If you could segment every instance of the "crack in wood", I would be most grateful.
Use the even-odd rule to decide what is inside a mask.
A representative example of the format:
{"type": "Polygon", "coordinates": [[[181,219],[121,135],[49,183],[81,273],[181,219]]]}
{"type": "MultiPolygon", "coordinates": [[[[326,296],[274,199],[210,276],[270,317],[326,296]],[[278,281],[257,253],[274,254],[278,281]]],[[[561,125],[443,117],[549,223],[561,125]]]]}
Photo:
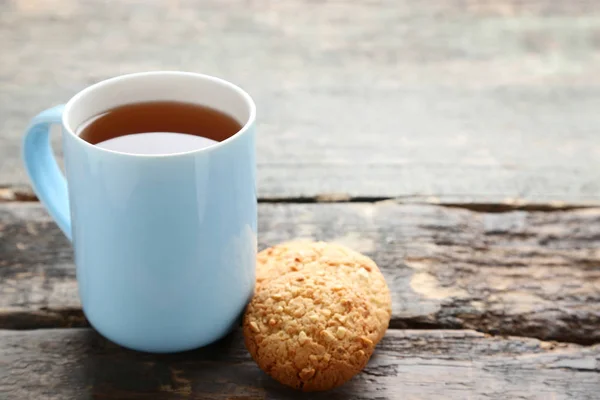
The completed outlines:
{"type": "MultiPolygon", "coordinates": [[[[81,309],[52,309],[45,307],[38,311],[32,311],[22,310],[18,311],[0,310],[0,326],[6,330],[24,331],[42,329],[86,328],[91,327],[81,309]]],[[[446,331],[460,331],[465,329],[458,324],[454,327],[444,324],[426,321],[418,318],[393,318],[390,322],[388,331],[404,331],[408,330],[419,331],[441,330],[446,331]]],[[[579,337],[572,337],[564,336],[551,341],[545,342],[553,345],[568,344],[575,344],[583,346],[594,346],[600,342],[592,339],[586,340],[579,337]]],[[[477,322],[472,321],[472,330],[489,336],[502,338],[508,336],[494,330],[487,330],[480,328],[476,328],[477,322]]],[[[519,334],[509,336],[516,338],[530,338],[537,339],[539,335],[534,332],[519,332],[519,334]]],[[[481,322],[489,317],[481,316],[481,322]]]]}
{"type": "MultiPolygon", "coordinates": [[[[369,203],[392,202],[399,204],[420,204],[435,205],[443,207],[463,209],[481,213],[504,213],[516,211],[558,212],[599,207],[600,203],[596,204],[589,203],[577,204],[552,201],[541,203],[528,203],[519,199],[513,199],[503,202],[479,202],[475,201],[451,202],[432,196],[427,197],[421,196],[390,197],[380,196],[354,196],[344,193],[325,193],[314,196],[268,197],[258,197],[258,203],[273,204],[303,204],[334,203],[369,203]]],[[[0,186],[0,202],[37,202],[38,200],[35,194],[26,188],[15,188],[8,186],[0,186]]]]}

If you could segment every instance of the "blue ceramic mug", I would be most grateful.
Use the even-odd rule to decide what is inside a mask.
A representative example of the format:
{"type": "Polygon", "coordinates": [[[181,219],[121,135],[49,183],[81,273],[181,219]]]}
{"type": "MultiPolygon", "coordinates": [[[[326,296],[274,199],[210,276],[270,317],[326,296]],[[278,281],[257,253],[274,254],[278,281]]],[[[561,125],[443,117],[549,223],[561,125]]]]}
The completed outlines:
{"type": "Polygon", "coordinates": [[[236,323],[253,293],[255,273],[257,214],[255,174],[255,105],[249,95],[237,86],[223,80],[200,74],[177,72],[146,72],[117,77],[90,86],[76,95],[65,105],[46,110],[33,119],[24,137],[23,158],[35,192],[64,233],[73,243],[79,292],[84,312],[92,326],[112,341],[133,349],[152,352],[176,352],[203,346],[225,335],[236,323]],[[118,106],[148,101],[177,101],[209,106],[233,117],[244,127],[233,136],[210,147],[178,154],[138,155],[107,150],[86,142],[77,136],[77,128],[90,119],[118,106]],[[52,124],[62,124],[66,180],[56,163],[49,142],[49,129],[52,124]]]}

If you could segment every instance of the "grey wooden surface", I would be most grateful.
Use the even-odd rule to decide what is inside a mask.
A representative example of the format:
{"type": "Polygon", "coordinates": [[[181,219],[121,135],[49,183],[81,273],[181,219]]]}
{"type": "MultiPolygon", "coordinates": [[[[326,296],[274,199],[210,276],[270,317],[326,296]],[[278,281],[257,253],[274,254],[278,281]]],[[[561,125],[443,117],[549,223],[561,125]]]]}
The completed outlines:
{"type": "Polygon", "coordinates": [[[106,341],[89,329],[57,329],[22,332],[16,331],[0,331],[0,356],[4,363],[0,363],[0,397],[17,399],[40,398],[51,400],[92,399],[151,399],[155,400],[188,399],[250,400],[261,399],[369,400],[382,399],[557,399],[594,400],[600,391],[600,346],[582,347],[523,338],[495,338],[471,331],[392,331],[384,338],[364,372],[345,385],[330,392],[303,394],[281,386],[261,372],[243,347],[241,334],[237,332],[216,345],[193,352],[169,356],[158,356],[126,351],[106,341]]]}
{"type": "Polygon", "coordinates": [[[85,86],[114,75],[144,70],[179,69],[215,74],[240,84],[256,98],[259,111],[259,193],[262,198],[280,199],[340,194],[352,197],[396,197],[415,201],[496,203],[522,201],[537,203],[564,202],[583,204],[600,204],[600,140],[598,136],[600,95],[600,3],[594,1],[514,0],[339,1],[329,2],[295,0],[269,1],[126,1],[120,2],[60,0],[44,1],[14,0],[0,2],[0,183],[9,198],[12,191],[28,191],[19,159],[20,137],[30,117],[45,108],[65,101],[85,86]]]}

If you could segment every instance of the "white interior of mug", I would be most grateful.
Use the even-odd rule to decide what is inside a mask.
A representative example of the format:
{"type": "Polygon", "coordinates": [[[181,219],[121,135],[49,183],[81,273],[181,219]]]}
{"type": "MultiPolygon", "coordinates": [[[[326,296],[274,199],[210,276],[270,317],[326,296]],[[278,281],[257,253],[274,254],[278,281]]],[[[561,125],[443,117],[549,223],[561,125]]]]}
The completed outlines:
{"type": "Polygon", "coordinates": [[[161,71],[159,72],[146,72],[120,76],[97,83],[81,91],[70,100],[65,107],[63,114],[63,124],[68,134],[76,136],[79,127],[85,122],[114,108],[125,105],[135,103],[157,101],[171,101],[191,103],[213,108],[233,117],[242,127],[240,131],[221,143],[229,141],[242,133],[255,121],[255,104],[249,95],[236,85],[221,79],[206,75],[186,72],[161,71]]]}

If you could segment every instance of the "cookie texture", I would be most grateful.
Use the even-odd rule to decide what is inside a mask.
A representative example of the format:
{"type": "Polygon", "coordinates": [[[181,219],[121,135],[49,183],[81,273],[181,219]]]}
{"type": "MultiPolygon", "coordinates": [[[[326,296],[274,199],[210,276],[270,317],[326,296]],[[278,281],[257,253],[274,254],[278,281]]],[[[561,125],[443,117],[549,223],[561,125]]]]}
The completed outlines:
{"type": "Polygon", "coordinates": [[[306,391],[327,390],[343,384],[364,368],[373,352],[379,333],[379,322],[369,301],[338,281],[335,277],[328,276],[325,271],[312,271],[309,275],[303,270],[271,279],[268,285],[259,286],[245,313],[243,328],[246,347],[261,369],[283,384],[306,391]]]}
{"type": "Polygon", "coordinates": [[[276,278],[292,272],[304,271],[306,275],[313,274],[317,271],[323,271],[364,296],[372,306],[376,318],[379,324],[375,343],[380,341],[388,327],[391,316],[391,294],[383,276],[373,260],[345,246],[333,243],[301,241],[296,241],[281,244],[261,251],[257,256],[257,287],[259,288],[276,278]]]}

